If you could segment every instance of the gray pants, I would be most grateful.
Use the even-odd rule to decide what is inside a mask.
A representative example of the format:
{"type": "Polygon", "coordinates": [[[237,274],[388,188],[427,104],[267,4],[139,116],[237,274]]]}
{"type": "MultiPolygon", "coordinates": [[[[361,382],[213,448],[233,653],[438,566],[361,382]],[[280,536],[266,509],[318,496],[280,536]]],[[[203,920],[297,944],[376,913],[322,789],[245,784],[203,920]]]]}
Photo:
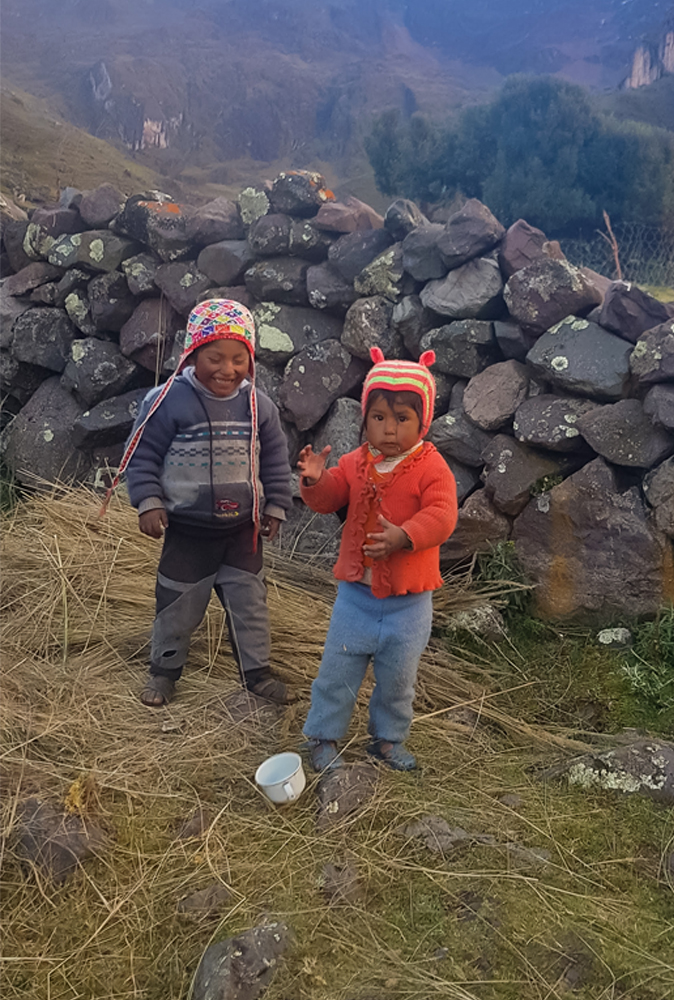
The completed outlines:
{"type": "Polygon", "coordinates": [[[151,674],[166,676],[176,681],[180,676],[188,654],[192,633],[202,620],[214,588],[225,611],[233,653],[244,684],[248,673],[268,670],[270,653],[270,630],[264,576],[261,540],[253,553],[253,525],[249,524],[219,532],[182,525],[171,521],[167,529],[157,575],[156,596],[156,616],[153,628],[150,667],[151,674]]]}

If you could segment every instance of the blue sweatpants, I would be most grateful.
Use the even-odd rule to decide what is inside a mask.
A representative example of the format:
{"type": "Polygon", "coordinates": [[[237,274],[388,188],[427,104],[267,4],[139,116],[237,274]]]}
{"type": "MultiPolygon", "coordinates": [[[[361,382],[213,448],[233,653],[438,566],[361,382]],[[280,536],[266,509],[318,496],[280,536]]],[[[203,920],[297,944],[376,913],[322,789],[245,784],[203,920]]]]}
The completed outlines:
{"type": "Polygon", "coordinates": [[[375,738],[391,742],[402,742],[408,736],[413,716],[414,689],[419,661],[430,637],[432,621],[432,591],[377,599],[368,586],[358,583],[340,582],[318,675],[312,685],[311,707],[304,728],[306,737],[337,741],[346,735],[358,693],[371,659],[376,683],[369,705],[369,732],[375,738]]]}

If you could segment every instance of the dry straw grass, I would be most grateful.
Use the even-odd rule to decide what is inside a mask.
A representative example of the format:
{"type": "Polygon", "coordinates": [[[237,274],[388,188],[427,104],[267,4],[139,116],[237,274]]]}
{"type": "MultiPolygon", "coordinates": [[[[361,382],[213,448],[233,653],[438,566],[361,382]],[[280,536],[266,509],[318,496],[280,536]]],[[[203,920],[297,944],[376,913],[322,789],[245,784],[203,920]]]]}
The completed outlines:
{"type": "MultiPolygon", "coordinates": [[[[257,763],[270,753],[297,747],[335,591],[325,570],[270,553],[269,586],[275,667],[303,696],[278,722],[263,718],[234,723],[224,700],[238,687],[220,610],[212,605],[198,635],[175,703],[161,711],[145,709],[137,699],[147,653],[158,545],[137,533],[135,514],[121,498],[101,521],[98,497],[81,489],[42,494],[17,507],[5,525],[3,544],[3,782],[3,901],[5,932],[3,998],[183,1000],[207,943],[244,929],[268,914],[289,921],[298,941],[269,991],[269,1000],[300,998],[533,998],[560,997],[565,990],[559,955],[581,953],[592,984],[588,997],[664,998],[674,985],[667,910],[651,900],[663,878],[652,858],[643,886],[623,862],[641,849],[615,834],[606,860],[607,805],[581,793],[551,791],[524,768],[581,746],[565,735],[510,717],[503,707],[504,679],[488,667],[456,660],[437,639],[422,663],[412,744],[425,765],[421,775],[382,774],[376,795],[362,814],[319,836],[315,827],[315,781],[293,809],[275,810],[262,799],[251,780],[257,763]],[[15,816],[20,801],[35,794],[62,806],[75,781],[81,793],[80,813],[108,830],[109,848],[60,887],[25,869],[15,851],[15,816]],[[446,816],[451,824],[551,850],[546,872],[519,867],[505,852],[474,846],[447,861],[399,838],[397,827],[429,812],[446,816]],[[366,892],[361,906],[327,907],[319,885],[323,863],[354,861],[366,892]],[[231,890],[230,903],[214,917],[192,922],[177,914],[178,899],[217,881],[231,890]],[[176,840],[177,825],[200,807],[212,818],[204,837],[176,840]],[[517,791],[527,803],[520,811],[498,800],[504,791],[517,791]],[[485,902],[474,918],[464,919],[476,894],[485,902]]],[[[437,619],[485,600],[485,595],[458,586],[439,595],[437,619]]],[[[667,828],[649,803],[632,803],[633,822],[658,827],[660,857],[672,849],[667,828]]],[[[368,691],[359,701],[348,759],[361,758],[368,691]]]]}

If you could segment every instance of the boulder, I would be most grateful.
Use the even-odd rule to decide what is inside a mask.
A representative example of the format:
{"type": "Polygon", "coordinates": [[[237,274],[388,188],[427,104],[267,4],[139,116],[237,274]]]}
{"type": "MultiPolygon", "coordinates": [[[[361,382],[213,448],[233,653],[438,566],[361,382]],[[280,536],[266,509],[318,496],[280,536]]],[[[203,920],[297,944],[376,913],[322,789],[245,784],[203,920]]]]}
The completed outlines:
{"type": "Polygon", "coordinates": [[[283,369],[276,368],[267,364],[259,358],[259,354],[256,354],[255,365],[255,379],[256,387],[266,394],[275,404],[275,405],[280,408],[279,397],[280,390],[283,383],[283,369]]]}
{"type": "MultiPolygon", "coordinates": [[[[73,234],[79,232],[83,227],[79,212],[73,208],[69,208],[58,205],[37,207],[31,215],[27,234],[28,242],[33,242],[36,246],[45,235],[54,239],[65,234],[73,234]],[[40,232],[41,236],[29,238],[28,234],[31,230],[40,232]]],[[[27,250],[26,239],[24,239],[24,249],[27,250]]]]}
{"type": "Polygon", "coordinates": [[[235,285],[237,286],[212,287],[201,293],[198,298],[198,302],[210,299],[217,299],[217,298],[233,300],[251,310],[256,306],[256,301],[244,285],[235,285]]]}
{"type": "Polygon", "coordinates": [[[654,423],[662,426],[669,430],[674,432],[674,385],[664,384],[655,384],[648,392],[644,398],[643,403],[644,412],[654,423]]]}
{"type": "Polygon", "coordinates": [[[188,242],[197,246],[203,246],[224,241],[240,240],[244,238],[245,232],[240,210],[237,204],[223,197],[219,197],[196,209],[185,212],[185,236],[188,242]]]}
{"type": "Polygon", "coordinates": [[[98,331],[91,315],[89,300],[85,290],[80,288],[76,288],[66,295],[64,305],[65,310],[70,320],[73,324],[84,336],[91,337],[101,336],[101,333],[98,331]]]}
{"type": "Polygon", "coordinates": [[[674,381],[674,321],[670,320],[648,330],[640,335],[630,356],[630,370],[640,384],[645,385],[661,382],[674,381]]]}
{"type": "Polygon", "coordinates": [[[307,430],[316,424],[338,397],[346,395],[362,381],[369,366],[362,360],[352,357],[337,340],[327,340],[317,344],[311,345],[294,356],[287,364],[280,396],[282,406],[300,430],[307,430]]]}
{"type": "Polygon", "coordinates": [[[122,261],[121,268],[126,277],[129,289],[133,295],[140,296],[156,294],[155,274],[162,261],[156,256],[148,252],[137,254],[122,261]]]}
{"type": "Polygon", "coordinates": [[[420,343],[421,352],[429,350],[435,351],[436,357],[434,368],[440,371],[468,379],[501,359],[500,353],[494,337],[493,324],[485,321],[475,320],[461,320],[429,331],[422,336],[420,343]]]}
{"type": "Polygon", "coordinates": [[[272,302],[264,302],[253,309],[257,333],[256,358],[271,365],[284,364],[291,357],[311,344],[330,339],[337,340],[341,336],[342,324],[338,318],[306,307],[283,305],[272,302]]]}
{"type": "Polygon", "coordinates": [[[465,465],[480,468],[484,465],[482,454],[492,441],[492,436],[481,430],[466,417],[463,409],[451,409],[448,413],[433,420],[427,438],[441,453],[447,459],[456,460],[465,465]]]}
{"type": "Polygon", "coordinates": [[[328,260],[347,282],[353,282],[363,269],[382,253],[392,245],[393,241],[391,235],[384,229],[355,232],[342,236],[331,245],[328,254],[328,260]]]}
{"type": "Polygon", "coordinates": [[[580,417],[577,424],[579,431],[595,452],[614,464],[634,468],[649,469],[674,452],[674,437],[663,428],[654,426],[649,418],[644,412],[642,403],[635,399],[625,399],[616,403],[598,406],[580,417]]]}
{"type": "Polygon", "coordinates": [[[599,404],[592,401],[572,398],[563,398],[547,394],[542,394],[524,401],[518,408],[513,421],[513,431],[517,440],[531,446],[542,448],[552,451],[569,452],[584,446],[585,442],[577,425],[579,418],[596,409],[599,404]]]}
{"type": "Polygon", "coordinates": [[[270,203],[267,191],[262,190],[252,187],[246,187],[240,194],[237,200],[243,223],[248,226],[267,213],[270,209],[270,203]]]}
{"type": "Polygon", "coordinates": [[[472,558],[477,553],[490,551],[493,546],[499,542],[509,540],[512,525],[510,519],[495,508],[485,488],[473,493],[462,505],[460,509],[456,528],[449,540],[442,545],[440,551],[441,564],[472,558]]]}
{"type": "Polygon", "coordinates": [[[433,313],[423,306],[418,295],[407,295],[394,305],[391,317],[391,328],[393,333],[402,337],[406,350],[416,359],[421,355],[421,340],[424,334],[431,330],[437,320],[433,313]]]}
{"type": "Polygon", "coordinates": [[[41,488],[50,483],[76,481],[85,473],[84,457],[75,446],[73,438],[73,425],[84,410],[69,392],[61,386],[59,377],[54,376],[41,383],[23,408],[3,432],[1,450],[5,462],[18,480],[24,484],[41,488]]]}
{"type": "Polygon", "coordinates": [[[79,268],[72,268],[67,270],[56,284],[56,291],[54,304],[59,308],[64,308],[67,297],[74,291],[85,290],[92,279],[91,273],[79,268]]]}
{"type": "Polygon", "coordinates": [[[402,297],[404,289],[404,275],[402,263],[402,245],[398,243],[382,253],[369,264],[364,269],[354,280],[354,287],[360,296],[382,296],[394,303],[402,297]]]}
{"type": "Polygon", "coordinates": [[[24,240],[26,235],[29,223],[27,220],[18,220],[6,224],[3,228],[2,241],[11,267],[14,272],[18,272],[33,262],[33,258],[28,255],[23,247],[24,240]]]}
{"type": "Polygon", "coordinates": [[[458,268],[495,247],[504,236],[505,229],[488,208],[476,199],[469,199],[460,210],[449,218],[437,243],[438,249],[448,269],[458,268]]]}
{"type": "Polygon", "coordinates": [[[87,291],[90,314],[97,331],[103,332],[107,331],[118,332],[134,311],[136,302],[130,291],[125,276],[119,272],[109,272],[96,277],[89,282],[87,291]]]}
{"type": "Polygon", "coordinates": [[[199,296],[212,287],[212,280],[200,271],[194,263],[176,262],[166,263],[157,268],[155,275],[155,284],[162,291],[173,308],[182,316],[187,317],[199,300],[199,296]]]}
{"type": "Polygon", "coordinates": [[[318,788],[318,813],[316,825],[319,832],[325,831],[342,824],[347,817],[356,813],[362,813],[371,801],[376,793],[378,781],[378,769],[370,763],[360,763],[332,769],[328,768],[320,777],[318,788]]]}
{"type": "Polygon", "coordinates": [[[61,381],[63,388],[74,393],[79,400],[87,407],[91,407],[104,400],[118,395],[138,386],[142,371],[135,363],[123,355],[116,344],[90,338],[82,340],[75,340],[72,345],[70,358],[64,369],[61,381]]]}
{"type": "Polygon", "coordinates": [[[5,227],[15,221],[28,221],[28,216],[24,209],[23,209],[7,196],[0,194],[0,234],[4,233],[5,227]]]}
{"type": "Polygon", "coordinates": [[[287,512],[287,519],[281,526],[279,533],[279,542],[281,549],[296,555],[310,557],[311,561],[325,564],[326,569],[333,565],[339,551],[342,523],[336,513],[327,515],[317,515],[299,499],[294,499],[292,508],[287,512]]]}
{"type": "Polygon", "coordinates": [[[671,807],[674,803],[674,743],[655,738],[647,738],[602,752],[594,752],[574,761],[568,768],[567,775],[569,783],[587,789],[602,789],[627,794],[639,794],[671,807]]]}
{"type": "Polygon", "coordinates": [[[7,294],[3,286],[0,290],[0,349],[5,349],[10,346],[12,337],[12,327],[15,320],[21,315],[31,308],[31,304],[24,300],[19,299],[7,294]]]}
{"type": "Polygon", "coordinates": [[[57,302],[57,284],[54,282],[48,282],[38,287],[31,292],[29,297],[32,304],[39,305],[54,306],[57,302]]]}
{"type": "Polygon", "coordinates": [[[319,453],[327,444],[332,447],[326,464],[328,468],[335,466],[341,457],[351,451],[355,450],[361,443],[361,435],[362,413],[360,403],[352,399],[344,397],[335,401],[331,406],[325,418],[316,429],[313,445],[314,452],[319,453]]]}
{"type": "Polygon", "coordinates": [[[48,253],[48,260],[53,265],[67,268],[81,266],[97,272],[117,271],[124,260],[138,253],[138,244],[108,230],[93,230],[68,236],[63,236],[55,240],[48,253]]]}
{"type": "Polygon", "coordinates": [[[248,930],[237,936],[209,945],[203,953],[196,971],[191,992],[193,1000],[256,1000],[270,984],[277,970],[280,959],[291,943],[292,935],[287,925],[274,921],[248,930]]]}
{"type": "Polygon", "coordinates": [[[308,263],[296,258],[277,257],[260,261],[252,265],[245,273],[246,286],[252,295],[259,301],[271,301],[304,306],[308,303],[307,280],[308,263]]]}
{"type": "Polygon", "coordinates": [[[606,331],[595,323],[569,316],[541,336],[527,355],[527,362],[538,375],[564,391],[602,400],[617,400],[627,393],[629,378],[629,357],[632,350],[622,339],[606,331]]]}
{"type": "Polygon", "coordinates": [[[463,410],[463,396],[467,385],[467,381],[463,379],[457,379],[452,388],[450,396],[449,410],[451,411],[459,409],[463,410]]]}
{"type": "Polygon", "coordinates": [[[368,205],[353,196],[348,196],[342,201],[328,201],[321,206],[314,220],[316,226],[321,229],[336,233],[347,233],[382,228],[384,224],[384,218],[368,205]]]}
{"type": "Polygon", "coordinates": [[[106,226],[120,213],[126,200],[124,195],[113,185],[109,183],[103,183],[93,190],[83,193],[79,202],[79,212],[82,219],[89,228],[96,229],[106,226]]]}
{"type": "Polygon", "coordinates": [[[17,273],[10,275],[3,283],[3,296],[21,296],[27,294],[45,283],[61,278],[63,274],[62,270],[46,262],[36,261],[23,268],[17,273]]]}
{"type": "Polygon", "coordinates": [[[517,361],[511,360],[494,364],[471,378],[464,392],[463,404],[466,415],[479,427],[486,431],[496,431],[508,426],[521,403],[527,398],[530,380],[527,368],[517,361]]]}
{"type": "Polygon", "coordinates": [[[653,509],[657,528],[670,538],[674,540],[674,458],[669,458],[645,475],[643,483],[644,494],[649,505],[653,509]]]}
{"type": "Polygon", "coordinates": [[[17,852],[21,858],[35,865],[45,874],[58,883],[62,883],[81,866],[82,862],[100,854],[106,845],[107,839],[102,829],[89,819],[85,821],[78,815],[68,815],[58,811],[51,803],[35,798],[30,798],[18,804],[16,818],[17,852]]]}
{"type": "Polygon", "coordinates": [[[534,336],[525,332],[519,325],[511,321],[497,320],[494,324],[494,333],[501,352],[505,358],[520,361],[524,361],[528,352],[533,346],[536,340],[534,336]]]}
{"type": "Polygon", "coordinates": [[[512,318],[529,332],[540,334],[570,315],[581,316],[601,302],[601,295],[580,270],[567,262],[543,258],[518,271],[508,279],[504,293],[505,300],[512,318]]]}
{"type": "Polygon", "coordinates": [[[290,243],[290,235],[293,221],[289,215],[270,213],[252,223],[248,232],[248,243],[252,253],[261,256],[270,257],[282,255],[288,252],[290,243]]]}
{"type": "Polygon", "coordinates": [[[328,261],[308,268],[306,282],[309,302],[313,308],[320,310],[329,310],[341,315],[345,314],[351,304],[355,301],[358,296],[351,281],[347,281],[328,261]]]}
{"type": "Polygon", "coordinates": [[[3,396],[2,404],[3,416],[6,409],[10,415],[18,412],[21,406],[26,404],[42,382],[53,376],[53,371],[28,363],[20,362],[8,350],[0,350],[0,390],[3,396]]]}
{"type": "Polygon", "coordinates": [[[464,465],[451,456],[443,456],[453,475],[455,480],[457,495],[457,501],[460,506],[468,496],[475,491],[480,484],[480,476],[478,470],[474,467],[464,465]]]}
{"type": "Polygon", "coordinates": [[[561,473],[562,465],[553,458],[534,451],[507,435],[498,434],[483,451],[485,466],[483,473],[485,488],[496,508],[505,514],[515,517],[525,508],[533,492],[543,492],[561,473]]]}
{"type": "Polygon", "coordinates": [[[506,280],[510,278],[513,274],[546,256],[543,248],[547,241],[547,237],[541,230],[533,227],[523,219],[519,219],[506,230],[499,249],[499,265],[506,280]]]}
{"type": "Polygon", "coordinates": [[[536,585],[535,596],[538,611],[542,616],[564,618],[579,616],[605,619],[623,615],[633,618],[658,612],[664,603],[674,597],[674,571],[671,543],[651,525],[638,488],[620,490],[614,473],[602,458],[597,458],[546,493],[534,497],[516,520],[513,533],[517,555],[526,573],[536,585]]]}
{"type": "Polygon", "coordinates": [[[83,199],[84,193],[72,186],[68,186],[60,191],[59,196],[59,206],[67,208],[74,208],[78,209],[83,199]]]}
{"type": "Polygon", "coordinates": [[[319,228],[316,224],[316,220],[301,220],[294,219],[291,223],[288,248],[288,253],[292,256],[297,256],[312,262],[320,262],[327,258],[330,247],[334,241],[333,235],[319,228]]]}
{"type": "Polygon", "coordinates": [[[388,230],[395,241],[403,241],[407,235],[420,226],[428,224],[428,221],[415,202],[404,198],[397,198],[387,209],[384,219],[384,227],[388,230]]]}
{"type": "Polygon", "coordinates": [[[666,323],[674,318],[674,304],[663,303],[647,293],[631,282],[617,281],[611,284],[605,294],[599,318],[599,324],[635,344],[642,333],[652,328],[666,323]]]}
{"type": "Polygon", "coordinates": [[[242,240],[232,240],[215,243],[205,247],[198,256],[196,268],[217,285],[234,285],[242,279],[245,272],[254,261],[254,255],[246,241],[242,240]]]}
{"type": "Polygon", "coordinates": [[[71,345],[76,336],[76,331],[65,311],[46,307],[36,307],[25,312],[16,319],[12,326],[12,354],[17,361],[36,366],[58,373],[62,372],[70,355],[71,345]]]}
{"type": "Polygon", "coordinates": [[[341,338],[342,343],[352,355],[369,361],[371,347],[380,347],[387,359],[404,357],[402,338],[391,330],[391,319],[393,308],[392,303],[380,295],[356,300],[347,312],[341,338]]]}
{"type": "Polygon", "coordinates": [[[140,408],[141,403],[148,391],[148,386],[129,391],[99,403],[79,416],[73,426],[73,442],[79,449],[90,450],[124,442],[130,433],[140,408]]]}
{"type": "Polygon", "coordinates": [[[454,377],[438,371],[432,373],[436,386],[436,395],[433,418],[446,414],[450,406],[451,394],[456,381],[454,377]]]}
{"type": "Polygon", "coordinates": [[[503,283],[497,262],[492,258],[479,257],[451,270],[444,279],[429,281],[420,294],[421,300],[424,305],[438,314],[455,319],[480,319],[487,320],[500,318],[504,312],[503,299],[503,283]]]}
{"type": "Polygon", "coordinates": [[[426,223],[413,230],[404,238],[402,246],[403,254],[403,266],[405,271],[418,281],[424,281],[443,278],[447,273],[448,269],[441,256],[438,247],[438,241],[445,228],[439,224],[426,223]]]}
{"type": "Polygon", "coordinates": [[[169,357],[177,332],[184,328],[183,320],[168,303],[159,299],[147,299],[139,303],[130,318],[121,329],[119,341],[122,353],[152,372],[162,371],[164,362],[169,357]]]}
{"type": "Polygon", "coordinates": [[[294,170],[280,173],[274,180],[269,196],[272,211],[299,217],[310,217],[315,216],[322,205],[334,200],[334,196],[328,188],[322,175],[316,172],[304,170],[294,170]]]}
{"type": "Polygon", "coordinates": [[[115,231],[127,235],[133,240],[139,241],[155,251],[163,261],[174,261],[186,256],[189,252],[191,243],[186,233],[186,220],[182,207],[167,195],[156,191],[133,195],[126,202],[122,211],[115,221],[114,226],[115,231]]]}

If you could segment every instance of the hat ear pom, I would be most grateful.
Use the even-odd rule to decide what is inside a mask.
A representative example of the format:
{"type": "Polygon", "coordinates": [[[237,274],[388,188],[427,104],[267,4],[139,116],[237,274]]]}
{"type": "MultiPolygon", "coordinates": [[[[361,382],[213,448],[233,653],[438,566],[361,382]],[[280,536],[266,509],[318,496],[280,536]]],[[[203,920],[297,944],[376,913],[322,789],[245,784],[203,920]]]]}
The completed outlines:
{"type": "Polygon", "coordinates": [[[419,358],[418,363],[427,368],[429,368],[434,364],[436,359],[436,353],[432,350],[428,350],[423,352],[419,358]]]}
{"type": "Polygon", "coordinates": [[[376,364],[384,362],[385,358],[383,352],[380,348],[375,346],[370,349],[370,355],[372,362],[376,364]]]}

